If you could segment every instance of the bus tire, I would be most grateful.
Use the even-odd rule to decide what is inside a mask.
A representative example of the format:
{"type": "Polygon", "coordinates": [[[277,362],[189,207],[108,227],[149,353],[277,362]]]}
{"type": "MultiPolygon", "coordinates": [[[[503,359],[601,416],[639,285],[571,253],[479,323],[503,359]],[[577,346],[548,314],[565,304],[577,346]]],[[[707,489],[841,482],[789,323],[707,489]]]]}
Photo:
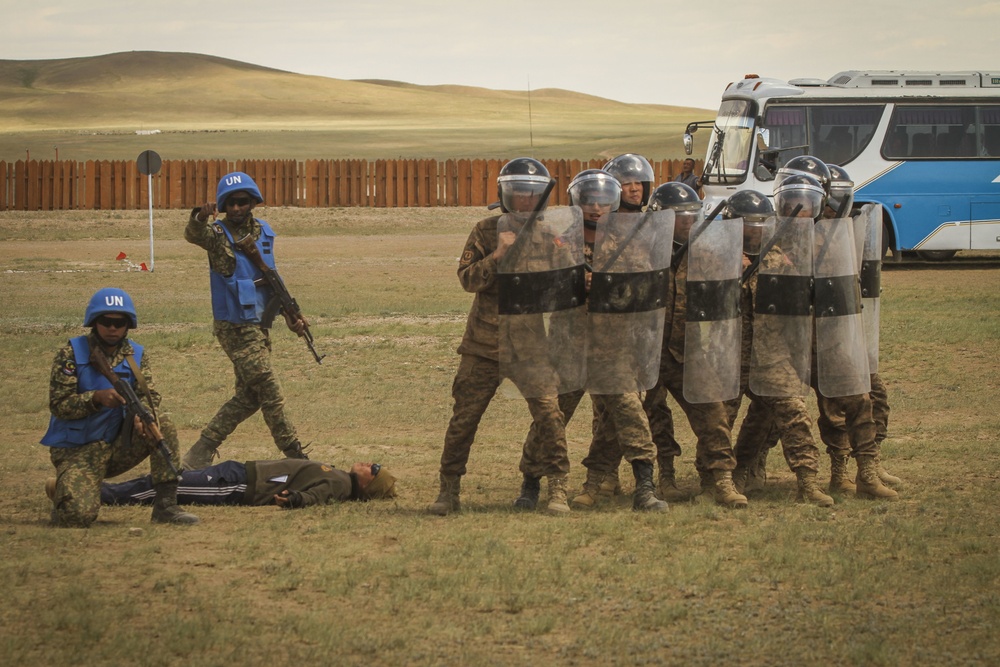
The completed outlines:
{"type": "Polygon", "coordinates": [[[918,257],[926,261],[937,262],[941,262],[946,261],[954,257],[957,251],[953,250],[919,250],[917,253],[918,257]]]}

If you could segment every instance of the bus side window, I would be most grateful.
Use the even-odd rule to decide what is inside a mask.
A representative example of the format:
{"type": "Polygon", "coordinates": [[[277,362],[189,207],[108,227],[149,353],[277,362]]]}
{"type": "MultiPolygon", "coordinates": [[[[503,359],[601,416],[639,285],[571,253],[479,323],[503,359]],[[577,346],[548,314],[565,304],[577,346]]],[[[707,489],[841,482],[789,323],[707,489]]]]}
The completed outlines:
{"type": "Polygon", "coordinates": [[[910,157],[929,157],[933,156],[932,145],[932,136],[930,132],[913,134],[912,139],[912,147],[910,153],[910,157]]]}
{"type": "Polygon", "coordinates": [[[984,126],[984,150],[986,156],[996,157],[1000,157],[1000,125],[984,126]]]}

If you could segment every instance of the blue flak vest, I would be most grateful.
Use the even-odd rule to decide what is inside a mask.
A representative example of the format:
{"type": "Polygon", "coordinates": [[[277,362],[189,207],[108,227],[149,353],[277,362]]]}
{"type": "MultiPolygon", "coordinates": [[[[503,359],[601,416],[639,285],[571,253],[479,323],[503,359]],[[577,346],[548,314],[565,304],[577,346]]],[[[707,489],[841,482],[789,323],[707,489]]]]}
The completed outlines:
{"type": "MultiPolygon", "coordinates": [[[[254,285],[254,281],[263,277],[262,273],[244,253],[235,249],[233,237],[224,224],[216,224],[223,231],[234,252],[236,263],[234,273],[228,277],[210,269],[210,279],[213,314],[214,320],[225,321],[235,324],[247,324],[260,323],[263,311],[272,292],[268,287],[254,285]]],[[[261,233],[255,244],[266,265],[275,270],[273,247],[275,234],[264,220],[258,220],[261,227],[261,233]]]]}
{"type": "MultiPolygon", "coordinates": [[[[109,443],[119,434],[126,412],[124,407],[119,408],[103,408],[99,411],[84,418],[73,420],[64,420],[51,416],[48,430],[41,440],[41,444],[51,447],[66,448],[77,447],[101,440],[109,443]]],[[[112,384],[90,363],[90,348],[87,336],[79,336],[69,341],[73,349],[76,364],[77,388],[78,393],[112,388],[112,384]]],[[[136,379],[127,361],[123,359],[113,370],[135,388],[136,379]]],[[[133,350],[133,354],[137,367],[141,365],[143,350],[142,346],[130,340],[133,350]]]]}

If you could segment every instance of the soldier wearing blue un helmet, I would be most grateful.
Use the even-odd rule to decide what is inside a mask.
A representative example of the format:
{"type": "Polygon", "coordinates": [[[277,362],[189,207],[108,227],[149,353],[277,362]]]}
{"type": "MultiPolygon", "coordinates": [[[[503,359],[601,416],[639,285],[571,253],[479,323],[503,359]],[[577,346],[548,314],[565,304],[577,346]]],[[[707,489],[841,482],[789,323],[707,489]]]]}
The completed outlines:
{"type": "MultiPolygon", "coordinates": [[[[186,469],[199,469],[210,465],[221,443],[246,419],[260,410],[278,449],[288,458],[307,458],[294,427],[285,412],[282,389],[271,366],[270,322],[266,321],[265,308],[274,295],[271,289],[262,278],[264,273],[236,243],[250,241],[270,271],[275,271],[275,234],[266,221],[254,217],[253,209],[264,201],[255,181],[245,172],[232,172],[220,178],[215,200],[192,210],[185,232],[186,240],[205,249],[208,254],[214,333],[233,365],[236,378],[236,392],[219,410],[202,431],[200,438],[185,454],[183,464],[186,469]],[[224,213],[223,219],[215,220],[217,213],[224,213]]],[[[283,313],[289,329],[302,337],[309,325],[304,318],[283,313]]]]}
{"type": "Polygon", "coordinates": [[[57,477],[46,481],[46,492],[53,503],[52,520],[55,525],[71,527],[88,527],[97,517],[100,505],[100,485],[105,478],[117,476],[131,469],[149,457],[154,495],[152,518],[153,523],[194,524],[200,520],[177,506],[177,478],[171,467],[177,460],[177,433],[166,414],[161,411],[158,420],[165,450],[171,461],[158,454],[150,456],[154,428],[145,425],[138,415],[125,409],[126,401],[109,379],[112,373],[133,388],[146,408],[154,414],[160,403],[144,347],[129,338],[129,331],[137,326],[138,318],[132,298],[122,288],[101,288],[91,297],[85,310],[83,323],[90,333],[72,338],[56,355],[50,377],[49,402],[51,414],[49,428],[40,442],[48,447],[57,477]]]}

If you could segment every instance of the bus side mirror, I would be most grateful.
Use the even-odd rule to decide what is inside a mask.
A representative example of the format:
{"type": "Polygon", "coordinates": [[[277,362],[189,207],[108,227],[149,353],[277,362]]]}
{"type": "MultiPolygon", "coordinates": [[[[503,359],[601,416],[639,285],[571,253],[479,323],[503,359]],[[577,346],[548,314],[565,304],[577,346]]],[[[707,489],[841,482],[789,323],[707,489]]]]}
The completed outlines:
{"type": "Polygon", "coordinates": [[[683,136],[683,142],[684,148],[686,155],[691,155],[693,151],[693,138],[690,133],[686,132],[683,136]]]}

